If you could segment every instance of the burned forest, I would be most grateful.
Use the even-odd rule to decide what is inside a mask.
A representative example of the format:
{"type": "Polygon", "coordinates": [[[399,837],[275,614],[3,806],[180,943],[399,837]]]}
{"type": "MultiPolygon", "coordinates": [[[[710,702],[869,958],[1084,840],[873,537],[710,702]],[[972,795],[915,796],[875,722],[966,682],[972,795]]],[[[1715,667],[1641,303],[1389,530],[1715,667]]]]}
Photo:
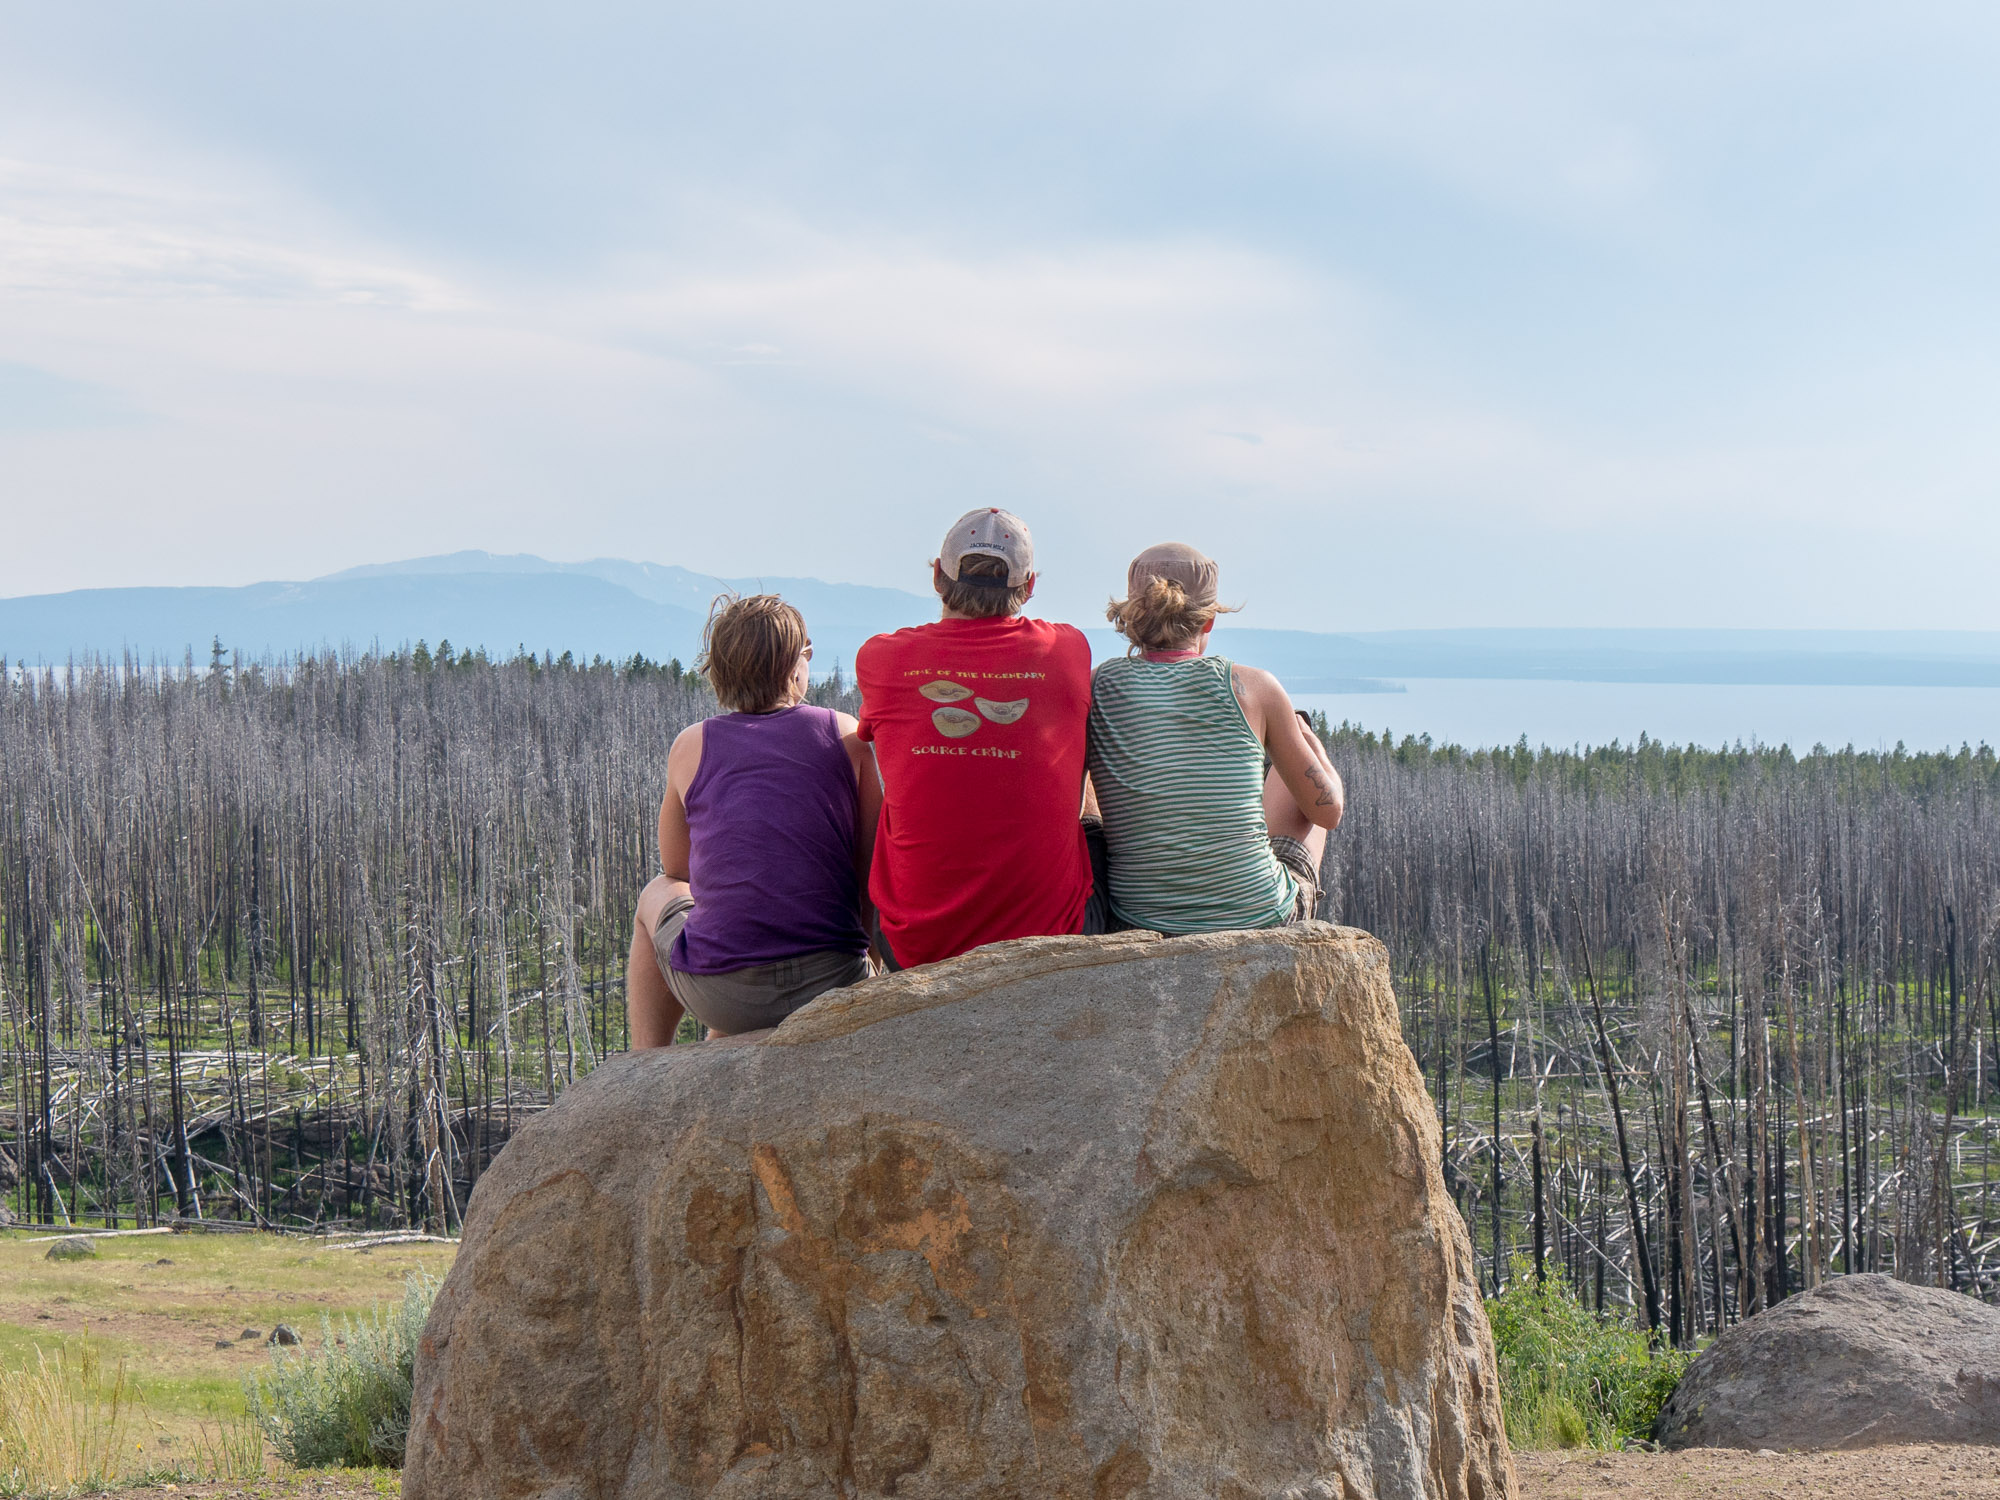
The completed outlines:
{"type": "MultiPolygon", "coordinates": [[[[456,654],[449,648],[163,668],[126,661],[0,671],[0,1177],[15,1218],[45,1224],[456,1229],[472,1186],[515,1129],[625,1040],[623,972],[635,896],[657,866],[654,829],[669,743],[715,702],[680,665],[456,654]]],[[[1490,1285],[1559,1275],[1588,1300],[1684,1343],[1832,1274],[1865,1269],[2000,1296],[1991,1111],[2000,1077],[2000,1019],[1993,1006],[2000,900],[2000,766],[1989,748],[1949,755],[1754,748],[1466,751],[1341,727],[1325,731],[1350,807],[1328,848],[1324,916],[1374,931],[1390,952],[1408,1042],[1433,1091],[1445,1167],[1490,1285]]],[[[814,697],[854,706],[838,678],[814,697]]]]}

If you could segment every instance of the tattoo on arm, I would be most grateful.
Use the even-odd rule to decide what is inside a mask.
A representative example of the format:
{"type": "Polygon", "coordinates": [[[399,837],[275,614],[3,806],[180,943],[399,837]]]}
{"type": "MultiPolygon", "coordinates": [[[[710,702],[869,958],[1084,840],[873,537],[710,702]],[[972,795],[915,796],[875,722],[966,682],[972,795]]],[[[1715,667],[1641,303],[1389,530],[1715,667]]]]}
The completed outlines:
{"type": "Polygon", "coordinates": [[[1316,766],[1308,769],[1307,776],[1317,792],[1315,807],[1326,807],[1335,805],[1339,800],[1325,774],[1316,766]]]}

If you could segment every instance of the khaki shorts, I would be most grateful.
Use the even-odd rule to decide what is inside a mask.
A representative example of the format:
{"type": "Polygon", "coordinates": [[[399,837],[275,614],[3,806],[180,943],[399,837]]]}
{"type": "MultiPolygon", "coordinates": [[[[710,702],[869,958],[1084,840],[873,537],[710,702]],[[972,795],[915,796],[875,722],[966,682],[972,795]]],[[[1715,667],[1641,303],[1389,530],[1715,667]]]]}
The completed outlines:
{"type": "Polygon", "coordinates": [[[1269,841],[1272,852],[1291,877],[1297,890],[1297,897],[1291,914],[1276,925],[1295,925],[1314,919],[1317,914],[1320,897],[1319,873],[1305,845],[1300,841],[1280,836],[1272,836],[1269,841]]]}
{"type": "Polygon", "coordinates": [[[841,951],[810,952],[721,974],[692,974],[677,970],[671,965],[671,953],[696,903],[686,897],[667,903],[652,934],[655,957],[677,1001],[703,1025],[728,1036],[773,1027],[822,993],[855,984],[872,972],[866,954],[841,951]]]}

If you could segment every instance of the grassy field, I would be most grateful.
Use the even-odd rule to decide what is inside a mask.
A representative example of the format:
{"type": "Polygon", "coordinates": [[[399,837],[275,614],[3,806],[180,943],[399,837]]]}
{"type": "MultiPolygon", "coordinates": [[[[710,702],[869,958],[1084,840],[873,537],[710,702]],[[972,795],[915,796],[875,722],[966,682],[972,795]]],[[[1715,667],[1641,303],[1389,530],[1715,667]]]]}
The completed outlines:
{"type": "MultiPolygon", "coordinates": [[[[204,1440],[244,1416],[243,1377],[271,1366],[266,1339],[278,1322],[289,1324],[316,1347],[323,1319],[397,1303],[408,1273],[419,1268],[442,1277],[456,1249],[449,1244],[402,1244],[337,1250],[340,1240],[321,1241],[268,1234],[155,1234],[99,1238],[95,1259],[49,1261],[46,1233],[0,1233],[0,1371],[34,1368],[37,1356],[91,1349],[106,1375],[123,1365],[136,1409],[127,1440],[129,1473],[186,1466],[204,1440]]],[[[376,1493],[371,1475],[340,1476],[338,1493],[376,1493]]]]}
{"type": "MultiPolygon", "coordinates": [[[[75,1355],[87,1342],[105,1372],[124,1365],[136,1398],[118,1492],[211,1500],[366,1500],[399,1494],[400,1474],[390,1469],[293,1472],[266,1458],[260,1477],[202,1478],[204,1446],[225,1423],[243,1431],[243,1377],[271,1365],[264,1339],[281,1320],[318,1345],[322,1320],[396,1304],[411,1270],[443,1276],[456,1250],[451,1244],[409,1244],[336,1250],[340,1243],[272,1235],[157,1234],[98,1239],[96,1259],[51,1262],[42,1234],[0,1232],[0,1372],[34,1368],[37,1353],[75,1355]]],[[[2000,1449],[1908,1448],[1835,1455],[1657,1454],[1622,1452],[1516,1452],[1522,1500],[1587,1500],[1617,1492],[1641,1500],[1691,1500],[1699,1495],[1849,1500],[1890,1492],[1911,1500],[2000,1496],[2000,1449]]],[[[1537,1310],[1531,1307],[1499,1322],[1509,1328],[1537,1310]]],[[[19,1492],[0,1481],[0,1496],[19,1492]]]]}

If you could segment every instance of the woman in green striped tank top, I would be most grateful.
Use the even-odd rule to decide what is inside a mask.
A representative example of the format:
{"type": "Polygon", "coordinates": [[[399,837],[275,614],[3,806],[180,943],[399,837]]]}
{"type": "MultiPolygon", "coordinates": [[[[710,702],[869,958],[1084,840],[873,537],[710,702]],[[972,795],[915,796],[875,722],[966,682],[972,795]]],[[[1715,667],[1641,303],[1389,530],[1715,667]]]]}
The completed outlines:
{"type": "Polygon", "coordinates": [[[1310,920],[1319,902],[1318,871],[1327,835],[1343,815],[1343,786],[1316,735],[1302,723],[1282,685],[1270,673],[1206,654],[1218,613],[1218,567],[1191,546],[1164,543],[1141,554],[1129,569],[1127,597],[1110,605],[1107,615],[1132,644],[1131,653],[1096,668],[1089,724],[1088,767],[1104,821],[1111,911],[1118,924],[1175,934],[1273,926],[1310,920]]]}

